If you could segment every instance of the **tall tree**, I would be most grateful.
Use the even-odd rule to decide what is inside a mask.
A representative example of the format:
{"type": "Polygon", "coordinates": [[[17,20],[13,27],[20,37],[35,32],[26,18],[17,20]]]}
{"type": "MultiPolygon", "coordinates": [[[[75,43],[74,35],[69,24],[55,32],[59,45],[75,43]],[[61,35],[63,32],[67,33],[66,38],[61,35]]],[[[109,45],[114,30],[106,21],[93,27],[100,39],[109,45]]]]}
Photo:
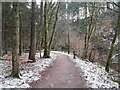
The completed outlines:
{"type": "MultiPolygon", "coordinates": [[[[2,54],[2,23],[0,22],[0,57],[2,54]]],[[[3,21],[2,20],[2,3],[0,1],[0,21],[3,21]]]]}
{"type": "Polygon", "coordinates": [[[44,33],[44,21],[43,8],[44,10],[43,5],[43,0],[41,0],[40,9],[39,20],[40,18],[38,25],[38,29],[37,42],[37,46],[40,53],[40,59],[42,57],[41,53],[42,47],[43,49],[43,45],[44,33]]]}
{"type": "Polygon", "coordinates": [[[36,29],[36,50],[40,50],[40,31],[41,21],[40,17],[41,11],[40,13],[39,8],[37,4],[36,5],[36,12],[37,10],[36,15],[36,19],[37,17],[36,24],[37,22],[36,29]]]}
{"type": "Polygon", "coordinates": [[[10,74],[14,77],[19,77],[19,3],[17,2],[13,2],[13,28],[12,33],[13,31],[12,44],[12,74],[10,74]]]}
{"type": "Polygon", "coordinates": [[[29,59],[33,61],[34,63],[35,61],[36,47],[36,27],[35,29],[36,21],[35,22],[36,15],[35,17],[36,13],[35,15],[36,2],[33,0],[32,3],[32,10],[31,23],[31,41],[30,46],[29,59]]]}
{"type": "Polygon", "coordinates": [[[45,30],[44,35],[44,53],[43,57],[45,58],[49,58],[50,56],[49,57],[48,44],[48,1],[47,0],[45,1],[44,10],[44,30],[45,28],[44,32],[45,30]]]}
{"type": "Polygon", "coordinates": [[[41,11],[40,9],[41,15],[40,17],[41,21],[41,28],[40,26],[41,30],[41,34],[40,37],[41,35],[40,42],[40,57],[43,57],[41,55],[41,51],[43,47],[44,35],[44,18],[43,9],[44,11],[43,4],[43,0],[41,2],[41,11]]]}

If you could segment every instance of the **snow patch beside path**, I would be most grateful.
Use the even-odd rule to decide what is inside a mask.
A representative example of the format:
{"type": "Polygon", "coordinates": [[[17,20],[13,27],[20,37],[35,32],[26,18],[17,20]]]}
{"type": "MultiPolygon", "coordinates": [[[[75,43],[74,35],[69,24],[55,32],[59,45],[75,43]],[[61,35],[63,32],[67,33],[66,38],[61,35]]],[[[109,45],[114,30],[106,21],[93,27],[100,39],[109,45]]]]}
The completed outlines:
{"type": "Polygon", "coordinates": [[[72,61],[76,62],[76,66],[78,66],[83,71],[85,79],[87,80],[87,84],[88,88],[119,88],[119,87],[118,83],[114,82],[110,79],[108,74],[105,70],[104,68],[100,67],[99,66],[87,61],[84,61],[78,58],[74,59],[73,60],[73,55],[72,54],[68,54],[63,52],[54,51],[57,53],[69,56],[72,61]]]}
{"type": "MultiPolygon", "coordinates": [[[[52,53],[51,56],[51,58],[47,59],[49,58],[45,59],[40,59],[39,56],[40,56],[38,52],[36,55],[36,62],[34,63],[27,63],[21,64],[21,68],[20,72],[21,74],[20,79],[9,77],[10,78],[5,78],[5,76],[10,75],[11,71],[11,62],[7,61],[0,61],[0,88],[30,88],[29,83],[37,80],[41,78],[40,72],[45,71],[47,66],[48,68],[50,65],[56,57],[56,54],[52,53]]],[[[23,54],[28,56],[28,53],[23,54]]]]}

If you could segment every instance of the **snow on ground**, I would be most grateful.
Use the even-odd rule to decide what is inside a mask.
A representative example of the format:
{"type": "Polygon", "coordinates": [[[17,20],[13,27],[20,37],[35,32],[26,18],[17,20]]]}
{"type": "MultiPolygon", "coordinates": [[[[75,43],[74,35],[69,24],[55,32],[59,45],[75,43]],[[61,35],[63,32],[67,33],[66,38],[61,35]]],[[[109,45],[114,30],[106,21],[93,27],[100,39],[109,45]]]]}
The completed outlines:
{"type": "Polygon", "coordinates": [[[118,83],[112,81],[109,76],[107,72],[106,72],[104,68],[90,62],[86,61],[84,61],[78,58],[74,59],[73,60],[73,55],[72,54],[68,54],[63,52],[57,52],[57,53],[69,56],[71,59],[72,60],[75,62],[76,62],[76,67],[77,65],[80,69],[81,67],[81,69],[84,73],[85,79],[87,80],[87,84],[88,88],[119,88],[119,87],[118,83]]]}
{"type": "MultiPolygon", "coordinates": [[[[10,78],[5,78],[5,76],[10,75],[11,71],[11,62],[7,61],[0,61],[0,88],[30,88],[29,84],[30,82],[35,81],[41,78],[40,73],[41,71],[45,71],[47,66],[48,68],[50,65],[56,57],[57,54],[61,54],[69,56],[75,63],[76,61],[76,66],[80,67],[83,72],[87,82],[87,86],[90,88],[114,88],[112,87],[118,88],[118,83],[112,81],[109,77],[109,76],[107,72],[105,72],[104,68],[100,67],[99,66],[87,61],[84,61],[78,58],[77,59],[73,59],[73,55],[71,54],[63,53],[65,52],[52,51],[51,56],[51,58],[49,59],[39,59],[39,55],[37,52],[36,57],[36,62],[34,63],[25,63],[21,65],[21,72],[20,72],[22,76],[20,76],[20,79],[9,77],[10,78]]],[[[27,55],[28,57],[28,53],[23,54],[26,56],[27,55]]]]}
{"type": "MultiPolygon", "coordinates": [[[[21,64],[21,69],[20,73],[21,73],[20,79],[10,77],[6,78],[4,77],[10,75],[11,71],[11,62],[9,61],[0,61],[0,88],[30,88],[29,83],[37,80],[41,78],[40,73],[41,72],[46,70],[46,67],[48,67],[52,64],[53,60],[57,57],[56,56],[53,52],[51,55],[51,58],[47,59],[39,59],[39,53],[37,53],[36,56],[36,62],[34,63],[27,63],[21,64]]],[[[28,56],[28,53],[25,53],[24,56],[28,56]]]]}

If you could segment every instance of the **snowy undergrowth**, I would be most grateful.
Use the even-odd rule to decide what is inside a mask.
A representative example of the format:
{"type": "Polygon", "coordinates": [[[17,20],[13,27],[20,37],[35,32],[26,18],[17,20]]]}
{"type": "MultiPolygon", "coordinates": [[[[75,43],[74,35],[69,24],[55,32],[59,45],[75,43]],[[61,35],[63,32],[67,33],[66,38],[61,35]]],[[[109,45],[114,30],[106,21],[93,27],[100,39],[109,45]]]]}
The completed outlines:
{"type": "MultiPolygon", "coordinates": [[[[20,73],[21,73],[20,79],[10,77],[6,78],[5,77],[5,76],[10,75],[11,71],[11,62],[7,61],[0,61],[0,88],[30,88],[29,83],[30,83],[37,80],[41,78],[40,72],[45,71],[47,66],[48,68],[50,65],[56,57],[57,56],[53,53],[51,54],[51,58],[47,59],[39,59],[39,53],[37,53],[36,56],[36,62],[34,63],[27,63],[21,64],[21,69],[20,73]]],[[[26,52],[25,55],[28,55],[26,52]]]]}
{"type": "Polygon", "coordinates": [[[109,76],[107,72],[106,72],[104,68],[90,62],[86,61],[84,61],[78,58],[74,59],[73,60],[73,55],[72,54],[68,54],[63,52],[57,52],[57,53],[69,56],[71,59],[72,60],[75,62],[76,62],[76,66],[78,66],[83,71],[85,79],[86,79],[88,88],[119,88],[119,87],[118,83],[112,81],[109,76]]]}
{"type": "Polygon", "coordinates": [[[41,78],[40,73],[41,72],[46,70],[46,66],[47,67],[52,63],[55,58],[56,58],[57,54],[61,54],[69,56],[75,63],[76,61],[76,66],[78,66],[83,71],[84,75],[85,78],[87,82],[87,86],[91,88],[114,88],[112,87],[118,88],[118,83],[112,81],[109,77],[108,73],[106,72],[105,71],[103,67],[100,67],[97,65],[87,61],[84,61],[78,58],[73,60],[73,55],[71,54],[63,53],[65,52],[52,51],[51,56],[51,58],[49,59],[39,59],[39,55],[37,52],[36,57],[36,62],[34,63],[26,63],[21,65],[21,69],[22,69],[20,73],[21,73],[20,79],[14,78],[15,79],[11,78],[5,78],[5,76],[9,75],[11,71],[10,72],[11,68],[11,62],[7,61],[0,61],[0,88],[30,88],[29,83],[37,80],[41,78]]]}

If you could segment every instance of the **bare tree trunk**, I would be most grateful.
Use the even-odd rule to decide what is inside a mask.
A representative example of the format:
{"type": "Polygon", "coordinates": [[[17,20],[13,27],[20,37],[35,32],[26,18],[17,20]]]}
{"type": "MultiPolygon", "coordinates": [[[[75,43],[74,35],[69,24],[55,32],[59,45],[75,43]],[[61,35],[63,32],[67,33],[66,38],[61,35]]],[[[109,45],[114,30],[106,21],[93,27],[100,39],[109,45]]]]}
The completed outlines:
{"type": "Polygon", "coordinates": [[[40,39],[40,51],[39,49],[40,53],[40,59],[42,57],[41,52],[41,51],[43,47],[43,40],[44,36],[43,38],[44,34],[44,24],[43,20],[44,22],[43,18],[44,20],[43,9],[43,1],[41,1],[41,5],[40,10],[41,14],[40,17],[41,21],[41,25],[40,30],[41,28],[40,39]]]}
{"type": "MultiPolygon", "coordinates": [[[[41,30],[40,26],[41,28],[41,7],[40,9],[40,14],[36,16],[38,17],[35,18],[39,19],[37,21],[38,25],[36,27],[36,50],[40,50],[40,38],[41,34],[40,36],[41,30]]],[[[38,4],[36,10],[37,12],[38,10],[38,4]]],[[[41,3],[42,3],[42,2],[41,1],[41,3]]]]}
{"type": "Polygon", "coordinates": [[[48,51],[48,2],[46,0],[44,7],[44,25],[45,29],[44,40],[44,53],[43,57],[45,58],[49,58],[50,57],[48,51]]]}
{"type": "Polygon", "coordinates": [[[70,42],[69,31],[68,34],[68,54],[70,54],[70,42]]]}
{"type": "Polygon", "coordinates": [[[21,57],[22,51],[22,21],[21,17],[22,19],[21,15],[21,11],[19,9],[19,21],[20,27],[19,25],[20,30],[19,28],[19,35],[20,33],[19,38],[19,54],[21,57]]]}
{"type": "Polygon", "coordinates": [[[10,74],[14,77],[19,77],[19,3],[17,2],[13,2],[13,29],[12,33],[13,31],[12,45],[12,74],[10,74]]]}
{"type": "Polygon", "coordinates": [[[116,39],[118,35],[118,31],[120,28],[119,24],[120,26],[120,14],[119,14],[116,28],[115,29],[115,34],[112,41],[110,48],[109,55],[108,56],[106,65],[105,69],[108,73],[109,71],[110,66],[112,55],[114,50],[114,46],[116,39]]]}
{"type": "Polygon", "coordinates": [[[2,56],[2,2],[0,2],[0,56],[2,56]]]}
{"type": "Polygon", "coordinates": [[[32,2],[32,15],[31,28],[31,42],[30,46],[29,59],[33,61],[34,62],[35,62],[35,58],[36,50],[36,32],[35,23],[36,25],[35,17],[36,19],[35,14],[36,16],[35,11],[36,3],[34,2],[32,2]]]}

